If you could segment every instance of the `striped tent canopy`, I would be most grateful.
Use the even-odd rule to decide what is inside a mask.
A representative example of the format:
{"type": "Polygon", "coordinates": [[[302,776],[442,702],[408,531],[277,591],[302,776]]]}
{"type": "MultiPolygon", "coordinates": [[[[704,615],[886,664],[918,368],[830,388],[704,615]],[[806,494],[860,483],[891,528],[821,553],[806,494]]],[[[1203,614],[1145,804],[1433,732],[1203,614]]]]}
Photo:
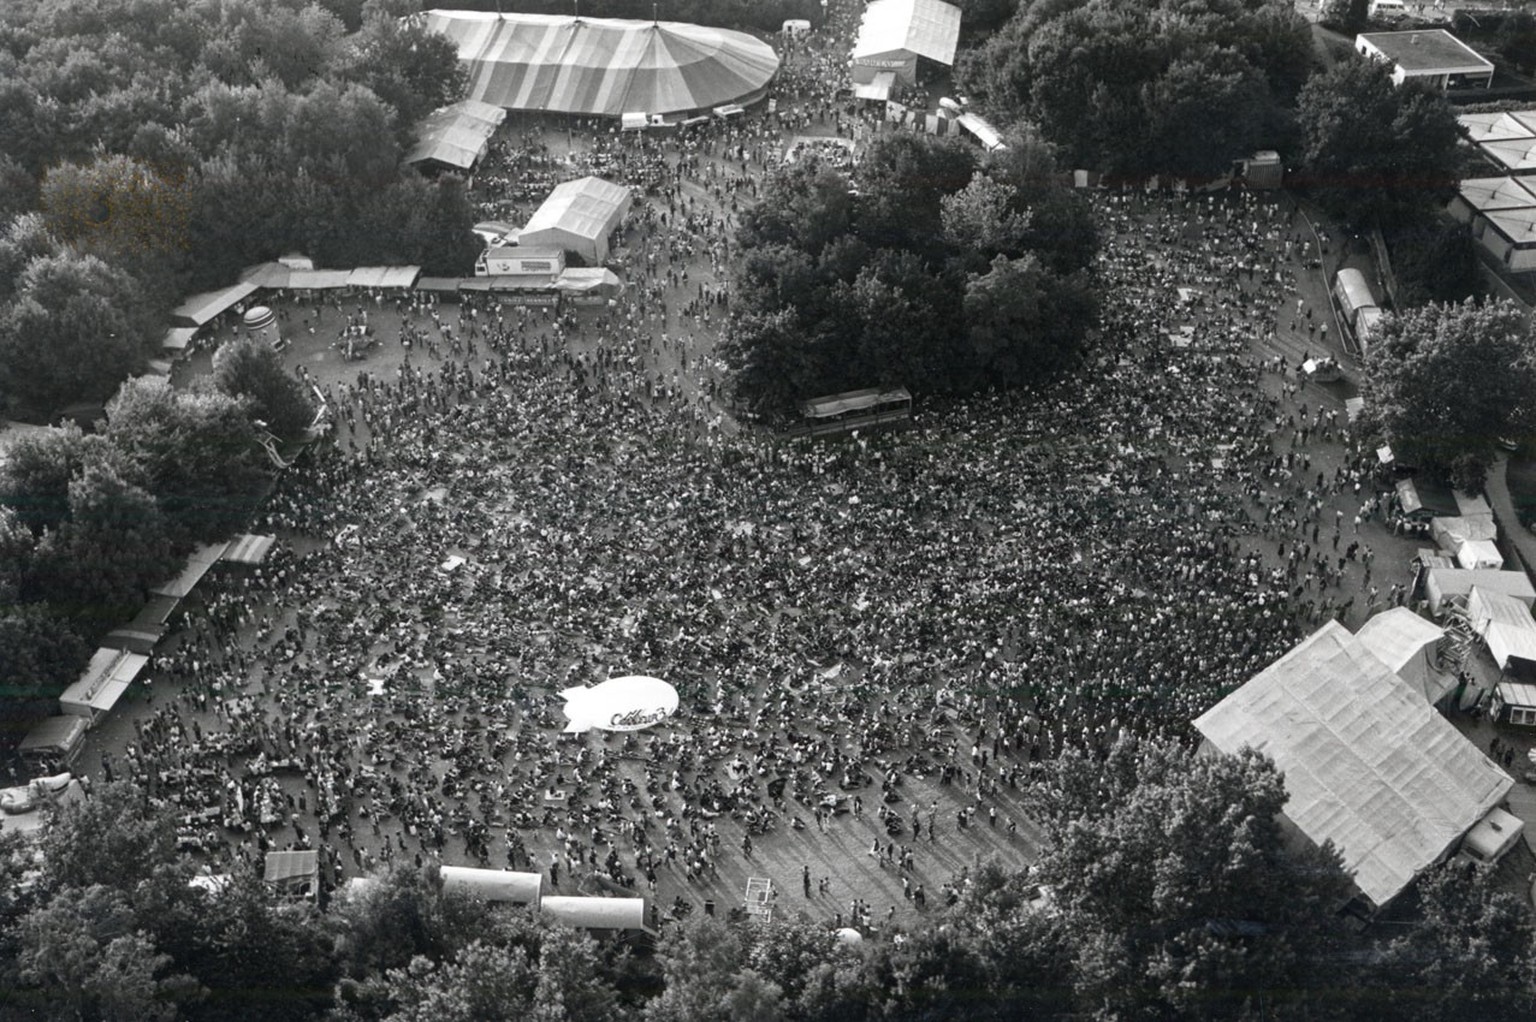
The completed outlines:
{"type": "Polygon", "coordinates": [[[780,67],[772,47],[744,33],[683,23],[437,10],[424,13],[427,28],[447,36],[457,45],[459,59],[469,67],[471,99],[511,109],[619,117],[633,111],[661,114],[701,110],[758,97],[780,67]]]}

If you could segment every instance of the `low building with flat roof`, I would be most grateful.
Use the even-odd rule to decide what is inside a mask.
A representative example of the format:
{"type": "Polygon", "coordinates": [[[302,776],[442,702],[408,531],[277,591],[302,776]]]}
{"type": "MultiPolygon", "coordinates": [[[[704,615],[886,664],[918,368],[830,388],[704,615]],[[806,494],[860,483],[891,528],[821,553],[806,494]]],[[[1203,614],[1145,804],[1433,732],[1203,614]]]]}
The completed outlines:
{"type": "Polygon", "coordinates": [[[1440,90],[1491,85],[1494,69],[1492,63],[1449,32],[1442,29],[1363,33],[1356,37],[1354,49],[1363,56],[1386,61],[1393,66],[1392,81],[1398,86],[1410,79],[1426,82],[1440,90]]]}

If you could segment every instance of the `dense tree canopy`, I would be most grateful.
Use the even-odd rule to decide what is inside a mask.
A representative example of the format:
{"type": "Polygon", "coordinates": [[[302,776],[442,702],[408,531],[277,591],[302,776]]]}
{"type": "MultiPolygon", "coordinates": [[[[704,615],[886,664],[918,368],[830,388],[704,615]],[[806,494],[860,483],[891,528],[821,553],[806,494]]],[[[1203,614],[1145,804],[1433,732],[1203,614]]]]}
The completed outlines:
{"type": "Polygon", "coordinates": [[[1368,423],[1390,442],[1400,462],[1447,474],[1459,485],[1478,492],[1501,437],[1528,437],[1536,427],[1536,342],[1528,319],[1512,302],[1466,303],[1455,305],[1431,304],[1389,316],[1367,355],[1362,389],[1368,423]]]}
{"type": "Polygon", "coordinates": [[[1322,947],[1333,911],[1348,899],[1349,886],[1337,857],[1330,850],[1300,858],[1287,851],[1277,818],[1287,799],[1283,783],[1270,762],[1251,750],[1238,757],[1197,755],[1178,746],[1122,740],[1102,762],[1071,751],[1048,764],[1045,777],[1031,789],[1031,808],[1051,841],[1034,872],[1070,923],[1066,930],[1075,962],[1076,986],[1085,1008],[1112,1017],[1240,1018],[1259,999],[1295,995],[1313,969],[1308,956],[1322,947]]]}
{"type": "Polygon", "coordinates": [[[1393,86],[1389,67],[1378,61],[1347,59],[1313,76],[1298,96],[1297,119],[1302,141],[1300,157],[1304,181],[1333,212],[1354,223],[1367,225],[1380,220],[1389,223],[1447,198],[1457,179],[1459,127],[1443,95],[1417,82],[1393,86]]]}
{"type": "Polygon", "coordinates": [[[981,161],[973,148],[920,135],[898,134],[878,137],[851,177],[817,162],[789,167],[769,181],[763,201],[744,213],[739,238],[735,302],[724,348],[736,396],[751,410],[773,413],[811,396],[880,384],[931,392],[1037,384],[1074,363],[1098,310],[1085,268],[1098,248],[1092,219],[1073,194],[1055,182],[1051,150],[1037,139],[1019,136],[1008,151],[981,161]]]}
{"type": "Polygon", "coordinates": [[[316,408],[313,397],[301,381],[283,367],[281,359],[271,346],[258,338],[246,337],[223,343],[214,355],[214,381],[220,391],[234,398],[246,400],[248,412],[254,421],[264,423],[267,430],[280,438],[295,438],[301,435],[314,419],[316,408]]]}
{"type": "Polygon", "coordinates": [[[963,54],[957,68],[958,85],[1006,124],[1024,119],[1036,123],[1072,164],[1130,177],[1161,173],[1190,178],[1207,178],[1224,172],[1233,160],[1275,143],[1284,130],[1285,112],[1306,79],[1312,60],[1308,27],[1289,4],[1273,0],[1095,0],[1023,0],[1014,16],[983,44],[963,54]]]}

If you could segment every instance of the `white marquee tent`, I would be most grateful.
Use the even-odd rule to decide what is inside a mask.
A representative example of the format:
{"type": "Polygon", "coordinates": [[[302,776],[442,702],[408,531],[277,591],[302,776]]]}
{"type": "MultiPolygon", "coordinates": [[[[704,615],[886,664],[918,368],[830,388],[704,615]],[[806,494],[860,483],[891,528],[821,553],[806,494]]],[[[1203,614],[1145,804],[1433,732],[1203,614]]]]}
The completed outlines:
{"type": "Polygon", "coordinates": [[[958,43],[961,15],[960,8],[940,0],[874,0],[866,6],[851,55],[852,80],[856,86],[870,84],[881,72],[890,72],[907,85],[915,84],[918,57],[953,66],[958,43]]]}
{"type": "Polygon", "coordinates": [[[1516,598],[1488,590],[1481,586],[1473,586],[1468,597],[1467,614],[1477,632],[1482,635],[1495,661],[1501,670],[1507,669],[1513,658],[1536,664],[1536,621],[1529,607],[1516,598]]]}
{"type": "Polygon", "coordinates": [[[81,677],[61,694],[59,701],[61,713],[94,719],[110,711],[149,660],[148,656],[123,650],[104,647],[97,650],[81,677]]]}
{"type": "Polygon", "coordinates": [[[780,65],[772,47],[744,33],[677,22],[435,10],[424,14],[426,27],[451,38],[470,74],[469,98],[510,109],[618,117],[629,111],[656,114],[699,111],[734,102],[753,102],[761,96],[780,65]]]}
{"type": "Polygon", "coordinates": [[[1435,648],[1444,635],[1444,630],[1405,607],[1395,607],[1372,616],[1357,631],[1356,638],[1382,662],[1417,690],[1423,693],[1427,702],[1433,705],[1456,685],[1456,676],[1434,669],[1435,648]]]}
{"type": "Polygon", "coordinates": [[[406,156],[404,163],[436,163],[464,170],[472,168],[484,154],[493,134],[506,117],[506,110],[493,104],[468,99],[437,109],[416,124],[417,143],[406,156]]]}
{"type": "Polygon", "coordinates": [[[1444,858],[1471,827],[1504,799],[1514,782],[1340,623],[1329,622],[1194,722],[1213,748],[1231,754],[1249,746],[1274,758],[1290,796],[1283,814],[1314,843],[1333,841],[1364,900],[1377,909],[1391,901],[1421,872],[1444,858]]]}
{"type": "Polygon", "coordinates": [[[608,257],[608,238],[630,209],[632,196],[628,188],[590,176],[559,184],[529,220],[519,238],[519,247],[545,246],[579,254],[590,264],[602,263],[608,257]]]}
{"type": "Polygon", "coordinates": [[[573,897],[552,896],[543,898],[540,904],[540,911],[571,926],[592,930],[627,931],[646,931],[645,915],[646,903],[643,898],[613,897],[573,897]]]}

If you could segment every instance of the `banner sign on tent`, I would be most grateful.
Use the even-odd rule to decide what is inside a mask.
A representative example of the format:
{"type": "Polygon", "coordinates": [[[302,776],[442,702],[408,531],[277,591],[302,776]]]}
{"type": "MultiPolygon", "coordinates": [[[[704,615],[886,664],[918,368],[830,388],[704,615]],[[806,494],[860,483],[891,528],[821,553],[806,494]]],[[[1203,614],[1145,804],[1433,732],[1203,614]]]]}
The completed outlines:
{"type": "Polygon", "coordinates": [[[568,718],[567,733],[585,732],[594,728],[607,731],[633,731],[645,728],[665,720],[677,710],[679,699],[676,689],[667,682],[649,676],[626,676],[611,679],[591,688],[579,687],[563,690],[558,694],[567,701],[562,709],[568,718]]]}
{"type": "Polygon", "coordinates": [[[559,294],[532,292],[497,292],[497,299],[502,305],[519,306],[536,306],[541,307],[558,305],[559,294]]]}

